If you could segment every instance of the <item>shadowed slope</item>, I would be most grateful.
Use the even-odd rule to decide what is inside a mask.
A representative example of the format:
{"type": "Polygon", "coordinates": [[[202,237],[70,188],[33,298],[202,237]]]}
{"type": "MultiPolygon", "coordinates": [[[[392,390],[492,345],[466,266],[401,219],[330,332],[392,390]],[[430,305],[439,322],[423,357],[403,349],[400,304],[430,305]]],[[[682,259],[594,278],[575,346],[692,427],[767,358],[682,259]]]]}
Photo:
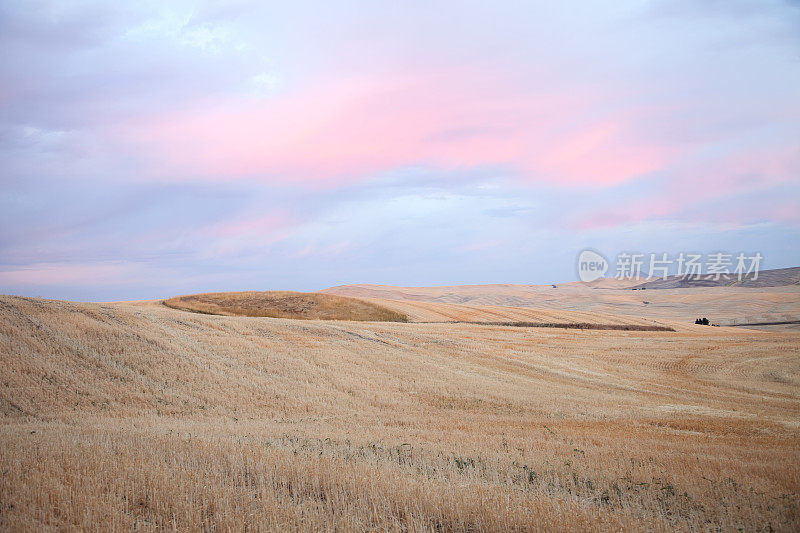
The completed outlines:
{"type": "Polygon", "coordinates": [[[731,275],[726,277],[720,276],[717,280],[714,275],[692,276],[670,276],[665,279],[650,280],[635,286],[635,288],[644,288],[656,290],[683,288],[716,287],[743,287],[752,288],[779,287],[795,285],[800,285],[800,266],[791,268],[767,270],[759,272],[755,280],[752,274],[745,276],[740,280],[735,276],[731,275]]]}
{"type": "Polygon", "coordinates": [[[214,315],[330,320],[376,321],[406,322],[407,318],[404,314],[394,311],[375,303],[353,298],[326,294],[285,291],[248,291],[239,292],[207,293],[174,297],[164,301],[166,306],[176,309],[214,315]]]}

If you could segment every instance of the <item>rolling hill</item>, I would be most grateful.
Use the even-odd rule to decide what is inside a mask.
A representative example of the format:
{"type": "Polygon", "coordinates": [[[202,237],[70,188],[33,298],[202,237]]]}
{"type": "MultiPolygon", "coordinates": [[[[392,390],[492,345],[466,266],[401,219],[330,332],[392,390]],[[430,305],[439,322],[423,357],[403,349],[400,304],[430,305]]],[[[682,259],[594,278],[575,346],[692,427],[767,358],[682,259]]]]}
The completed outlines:
{"type": "Polygon", "coordinates": [[[408,320],[406,316],[376,303],[355,298],[319,293],[305,293],[289,291],[248,291],[240,292],[206,293],[174,297],[163,301],[165,306],[181,310],[214,315],[329,320],[386,321],[404,322],[408,320]]]}
{"type": "Polygon", "coordinates": [[[246,292],[208,293],[174,297],[161,301],[151,301],[143,303],[156,305],[160,302],[173,309],[210,315],[285,318],[309,320],[332,320],[414,322],[458,322],[526,326],[608,329],[668,330],[672,327],[662,321],[658,321],[598,313],[492,306],[481,306],[351,297],[320,293],[302,293],[287,291],[250,291],[246,292]]]}
{"type": "MultiPolygon", "coordinates": [[[[172,309],[157,301],[93,304],[0,295],[0,530],[86,529],[100,522],[108,529],[325,530],[620,530],[757,529],[796,530],[800,521],[800,335],[687,325],[670,332],[522,328],[480,324],[318,320],[209,315],[172,309]]],[[[408,313],[456,314],[470,311],[454,305],[409,303],[408,313]]]]}
{"type": "MultiPolygon", "coordinates": [[[[663,280],[655,280],[645,283],[632,283],[626,280],[603,279],[590,283],[573,282],[557,285],[513,285],[509,284],[424,287],[402,287],[379,285],[348,285],[333,287],[319,292],[360,298],[371,298],[398,309],[409,309],[413,302],[462,305],[481,308],[492,307],[534,309],[541,311],[580,313],[615,316],[619,318],[692,324],[697,317],[707,317],[714,323],[722,325],[738,325],[756,323],[790,322],[776,327],[800,330],[800,285],[794,283],[800,268],[760,272],[766,282],[776,286],[752,286],[748,285],[699,287],[695,286],[675,287],[660,284],[663,280]],[[658,290],[648,289],[652,282],[658,290]]],[[[758,327],[776,329],[772,325],[758,327]]]]}
{"type": "Polygon", "coordinates": [[[652,280],[633,286],[637,288],[643,288],[657,290],[683,288],[718,287],[740,287],[753,288],[776,287],[795,286],[800,285],[800,267],[766,270],[759,272],[757,277],[753,280],[753,275],[745,276],[740,280],[735,276],[721,277],[717,279],[713,276],[706,275],[700,276],[670,276],[665,279],[652,280]]]}

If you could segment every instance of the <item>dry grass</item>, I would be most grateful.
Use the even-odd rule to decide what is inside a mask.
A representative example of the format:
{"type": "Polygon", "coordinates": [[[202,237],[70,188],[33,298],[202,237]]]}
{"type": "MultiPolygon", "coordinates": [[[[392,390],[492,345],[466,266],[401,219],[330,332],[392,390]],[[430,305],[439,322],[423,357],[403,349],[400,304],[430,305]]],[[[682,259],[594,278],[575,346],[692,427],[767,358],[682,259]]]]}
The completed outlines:
{"type": "Polygon", "coordinates": [[[174,297],[163,301],[165,305],[174,309],[214,315],[306,319],[329,320],[375,321],[407,322],[407,318],[404,314],[388,309],[381,305],[355,298],[318,293],[304,293],[289,291],[246,291],[241,292],[207,293],[174,297]]]}
{"type": "Polygon", "coordinates": [[[368,298],[364,301],[369,301],[406,315],[411,322],[455,322],[497,324],[525,323],[543,326],[555,324],[598,324],[626,326],[667,326],[665,321],[646,318],[595,312],[585,312],[572,310],[488,305],[479,305],[417,301],[368,298]]]}
{"type": "MultiPolygon", "coordinates": [[[[707,317],[713,323],[724,325],[766,322],[800,321],[800,285],[769,287],[712,287],[647,290],[631,290],[630,281],[603,279],[588,284],[579,282],[562,284],[555,288],[549,285],[491,285],[424,287],[398,287],[374,285],[353,285],[334,287],[320,292],[387,302],[396,301],[391,307],[406,312],[413,320],[417,311],[429,315],[435,312],[424,308],[428,303],[437,306],[454,304],[479,310],[529,309],[531,317],[480,318],[480,320],[565,322],[563,313],[615,317],[619,321],[630,322],[644,319],[691,324],[699,317],[707,317]],[[546,310],[554,314],[553,318],[539,318],[546,310]]],[[[589,318],[574,318],[575,321],[592,322],[589,318]]],[[[787,327],[800,330],[800,324],[787,327]]],[[[601,322],[614,324],[604,317],[601,322]]]]}
{"type": "Polygon", "coordinates": [[[155,305],[83,304],[0,296],[0,529],[415,530],[770,530],[797,531],[800,522],[800,334],[689,326],[674,333],[523,328],[488,325],[302,321],[188,314],[155,305]]]}

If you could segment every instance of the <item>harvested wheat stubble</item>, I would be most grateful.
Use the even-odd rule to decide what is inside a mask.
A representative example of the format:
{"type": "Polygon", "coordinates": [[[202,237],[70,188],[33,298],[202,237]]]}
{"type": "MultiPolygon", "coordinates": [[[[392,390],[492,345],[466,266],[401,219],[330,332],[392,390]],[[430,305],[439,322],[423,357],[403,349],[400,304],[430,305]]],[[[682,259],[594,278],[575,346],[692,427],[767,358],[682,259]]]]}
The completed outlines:
{"type": "Polygon", "coordinates": [[[605,530],[798,531],[800,523],[800,335],[690,325],[675,332],[517,328],[474,324],[272,320],[186,313],[150,303],[86,304],[0,296],[0,530],[388,530],[392,531],[605,530]]]}
{"type": "MultiPolygon", "coordinates": [[[[589,283],[578,282],[561,284],[556,289],[549,285],[491,285],[424,287],[400,287],[373,285],[348,285],[324,289],[323,293],[385,301],[398,301],[391,308],[405,311],[414,321],[418,314],[426,316],[417,320],[447,320],[449,317],[432,317],[427,305],[451,305],[468,306],[477,310],[498,309],[534,309],[539,315],[543,311],[611,315],[629,322],[642,318],[677,323],[691,324],[699,317],[706,317],[713,323],[723,325],[748,324],[752,327],[774,328],[773,322],[792,322],[782,327],[800,331],[800,285],[794,282],[800,274],[800,268],[760,272],[759,285],[749,283],[743,286],[724,286],[672,288],[643,291],[631,290],[631,281],[604,279],[589,283]],[[761,281],[769,281],[785,284],[775,286],[760,286],[761,281]],[[762,327],[752,323],[769,323],[762,327]]],[[[567,322],[563,315],[548,319],[521,316],[518,310],[513,317],[480,317],[481,321],[524,321],[567,322]]],[[[605,318],[575,317],[573,321],[613,323],[605,318]]]]}

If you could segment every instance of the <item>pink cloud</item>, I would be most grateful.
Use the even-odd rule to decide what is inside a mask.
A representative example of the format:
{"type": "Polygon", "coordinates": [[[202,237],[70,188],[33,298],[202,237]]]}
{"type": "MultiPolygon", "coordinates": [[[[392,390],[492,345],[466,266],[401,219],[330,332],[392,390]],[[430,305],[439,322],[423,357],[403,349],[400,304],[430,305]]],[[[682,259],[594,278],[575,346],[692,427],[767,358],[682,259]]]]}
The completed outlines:
{"type": "MultiPolygon", "coordinates": [[[[640,141],[636,143],[625,129],[636,123],[635,117],[612,119],[585,126],[575,131],[571,131],[551,143],[550,149],[544,152],[540,160],[541,168],[551,176],[558,176],[567,182],[585,185],[610,185],[619,183],[634,177],[641,176],[657,170],[665,165],[669,156],[675,152],[673,148],[640,141]]],[[[537,162],[531,161],[531,167],[537,162]]]]}
{"type": "Polygon", "coordinates": [[[148,274],[145,268],[140,264],[118,261],[82,263],[41,263],[33,264],[13,270],[0,271],[0,284],[7,285],[65,285],[88,284],[110,285],[141,282],[148,274]]]}
{"type": "Polygon", "coordinates": [[[285,228],[291,225],[292,218],[287,212],[282,212],[227,220],[211,225],[204,229],[203,233],[212,238],[227,238],[243,236],[251,236],[257,234],[271,233],[277,230],[285,228]]]}
{"type": "Polygon", "coordinates": [[[581,211],[571,225],[577,230],[612,228],[654,220],[677,220],[694,223],[711,222],[741,225],[769,221],[792,225],[800,224],[800,203],[792,194],[777,199],[774,193],[766,195],[759,194],[763,189],[797,182],[796,178],[786,171],[793,158],[778,149],[767,161],[750,154],[737,154],[721,160],[696,162],[673,169],[669,181],[663,180],[659,191],[644,198],[628,193],[621,193],[611,205],[603,201],[595,208],[590,207],[581,211]]]}
{"type": "Polygon", "coordinates": [[[570,226],[578,231],[609,229],[638,224],[650,221],[668,220],[679,221],[684,224],[702,224],[706,223],[727,224],[733,227],[766,222],[773,222],[795,226],[800,224],[800,203],[793,199],[771,200],[752,199],[744,204],[728,201],[721,204],[708,203],[703,197],[689,199],[686,195],[666,194],[657,199],[649,198],[645,201],[629,200],[625,203],[614,206],[608,206],[586,213],[582,212],[570,226]]]}
{"type": "Polygon", "coordinates": [[[623,205],[610,206],[605,205],[600,210],[591,210],[587,214],[583,210],[571,226],[578,231],[592,230],[617,227],[655,219],[668,219],[683,208],[684,204],[671,197],[663,197],[656,200],[650,198],[645,203],[629,200],[623,205]]]}
{"type": "Polygon", "coordinates": [[[217,257],[235,254],[247,249],[256,249],[263,248],[285,239],[300,222],[288,212],[282,211],[280,212],[253,216],[239,217],[213,224],[200,230],[199,237],[203,243],[203,257],[217,257]]]}
{"type": "Polygon", "coordinates": [[[638,138],[637,128],[642,112],[615,113],[615,119],[581,120],[601,97],[590,90],[538,93],[494,74],[454,72],[432,74],[421,72],[393,78],[361,78],[319,85],[299,93],[208,109],[150,117],[124,126],[124,142],[150,154],[153,173],[159,176],[203,177],[217,180],[257,177],[274,182],[300,182],[333,185],[404,166],[431,166],[444,169],[496,166],[508,167],[533,180],[549,180],[564,185],[608,185],[622,182],[659,168],[672,151],[638,138]]]}

